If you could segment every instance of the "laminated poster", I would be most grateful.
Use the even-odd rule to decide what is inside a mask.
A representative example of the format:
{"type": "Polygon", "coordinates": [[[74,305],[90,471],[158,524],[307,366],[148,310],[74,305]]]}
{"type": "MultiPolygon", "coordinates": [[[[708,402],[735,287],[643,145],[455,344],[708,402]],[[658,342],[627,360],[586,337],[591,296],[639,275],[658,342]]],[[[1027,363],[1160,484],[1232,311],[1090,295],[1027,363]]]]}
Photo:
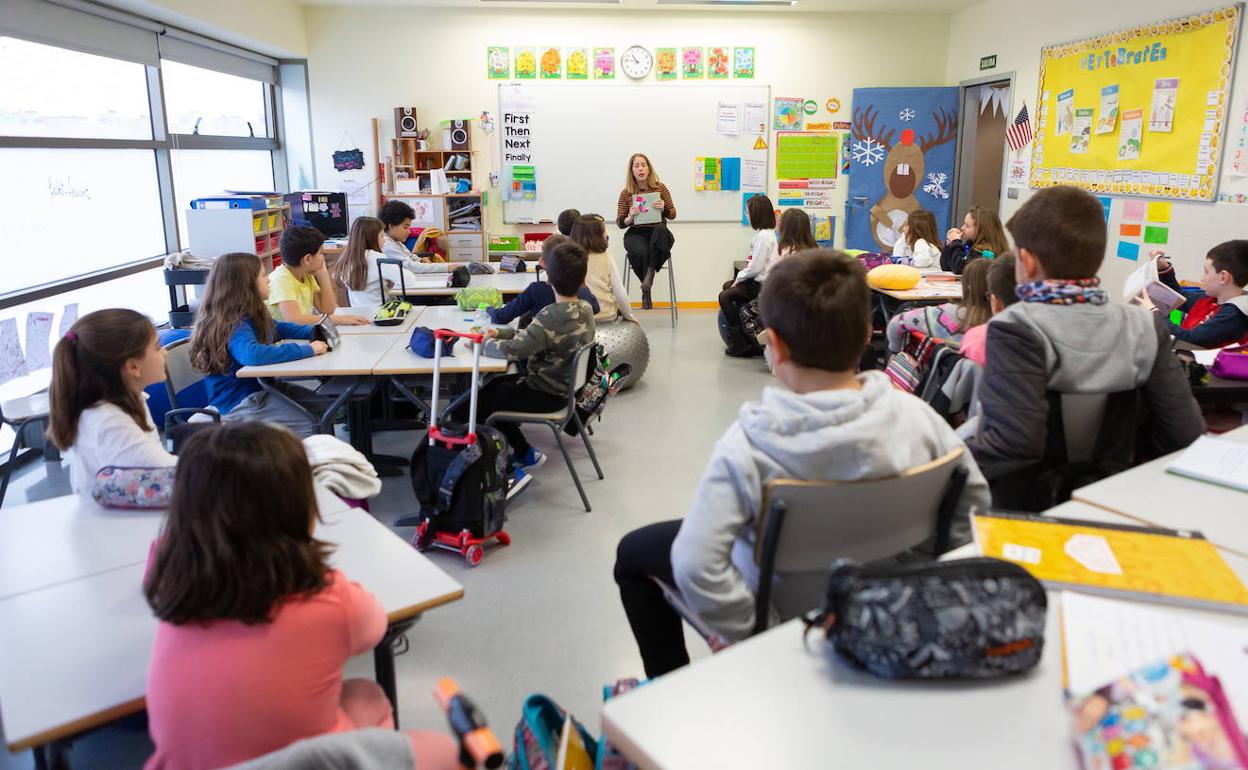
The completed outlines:
{"type": "Polygon", "coordinates": [[[1070,133],[1072,129],[1074,118],[1074,89],[1069,89],[1058,94],[1057,99],[1057,118],[1056,135],[1061,135],[1070,133]]]}
{"type": "Polygon", "coordinates": [[[755,47],[738,47],[734,49],[734,58],[733,69],[735,78],[748,79],[753,79],[755,75],[755,47]]]}
{"type": "Polygon", "coordinates": [[[510,62],[510,56],[508,47],[490,46],[487,50],[487,74],[489,79],[510,79],[511,75],[510,62]]]}
{"type": "Polygon", "coordinates": [[[1112,133],[1117,126],[1118,116],[1118,84],[1102,87],[1099,116],[1097,120],[1095,133],[1099,134],[1112,133]]]}
{"type": "Polygon", "coordinates": [[[1123,111],[1121,118],[1118,155],[1120,160],[1132,160],[1140,158],[1143,124],[1143,109],[1123,111]]]}
{"type": "Polygon", "coordinates": [[[802,130],[804,115],[803,109],[804,99],[796,98],[776,97],[773,101],[773,128],[778,131],[798,131],[802,130]]]}
{"type": "Polygon", "coordinates": [[[752,135],[763,136],[767,134],[767,107],[766,103],[745,102],[743,106],[743,125],[745,132],[752,135]]]}
{"type": "Polygon", "coordinates": [[[610,80],[615,78],[615,56],[613,47],[594,48],[594,80],[610,80]]]}
{"type": "Polygon", "coordinates": [[[668,81],[677,79],[679,75],[677,60],[677,48],[657,48],[655,54],[655,65],[656,79],[660,81],[668,81]]]}
{"type": "Polygon", "coordinates": [[[1073,124],[1070,150],[1071,154],[1087,154],[1091,136],[1094,108],[1081,108],[1076,110],[1073,124]]]}
{"type": "Polygon", "coordinates": [[[708,49],[706,66],[708,79],[728,79],[731,73],[730,56],[731,48],[721,47],[713,47],[708,49]]]}
{"type": "Polygon", "coordinates": [[[537,75],[537,57],[536,48],[529,46],[517,46],[515,49],[515,73],[514,75],[516,79],[536,79],[537,75]]]}
{"type": "Polygon", "coordinates": [[[566,79],[573,80],[587,80],[589,76],[589,69],[590,53],[588,48],[580,47],[566,48],[565,55],[565,61],[566,79]]]}
{"type": "Polygon", "coordinates": [[[703,63],[703,49],[699,47],[687,47],[682,49],[681,58],[681,70],[683,79],[702,79],[704,76],[703,63]]]}
{"type": "Polygon", "coordinates": [[[541,79],[562,79],[563,67],[562,53],[559,47],[551,46],[545,48],[541,54],[540,65],[541,79]]]}
{"type": "Polygon", "coordinates": [[[1179,82],[1179,78],[1155,79],[1148,129],[1151,132],[1160,132],[1169,133],[1173,131],[1173,125],[1179,82]]]}

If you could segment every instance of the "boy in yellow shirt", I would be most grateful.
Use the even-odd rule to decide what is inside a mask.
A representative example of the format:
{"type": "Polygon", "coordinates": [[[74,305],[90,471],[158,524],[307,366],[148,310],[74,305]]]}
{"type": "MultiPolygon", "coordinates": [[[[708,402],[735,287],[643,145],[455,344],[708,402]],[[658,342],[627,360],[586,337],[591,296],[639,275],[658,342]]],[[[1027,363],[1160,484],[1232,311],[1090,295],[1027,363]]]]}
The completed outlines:
{"type": "Polygon", "coordinates": [[[324,236],[314,228],[297,226],[286,229],[281,236],[280,251],[283,263],[269,275],[270,290],[268,300],[271,313],[276,320],[308,325],[319,323],[322,316],[328,316],[338,325],[363,325],[369,323],[368,319],[353,315],[335,314],[337,308],[334,288],[328,272],[323,251],[324,236]]]}

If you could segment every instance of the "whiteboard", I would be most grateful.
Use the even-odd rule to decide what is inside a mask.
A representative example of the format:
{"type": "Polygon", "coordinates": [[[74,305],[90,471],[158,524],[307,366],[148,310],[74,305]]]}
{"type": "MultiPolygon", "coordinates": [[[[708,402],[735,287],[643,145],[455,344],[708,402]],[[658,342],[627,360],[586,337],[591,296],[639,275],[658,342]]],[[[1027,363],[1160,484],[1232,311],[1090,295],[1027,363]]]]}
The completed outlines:
{"type": "Polygon", "coordinates": [[[736,136],[716,133],[718,104],[762,103],[765,117],[770,120],[770,87],[757,85],[691,84],[609,85],[608,84],[500,84],[500,117],[496,132],[502,169],[499,182],[504,202],[504,222],[513,223],[554,220],[563,209],[573,208],[614,220],[618,198],[625,184],[629,158],[634,152],[646,154],[673,196],[679,222],[741,222],[742,192],[765,192],[766,188],[746,187],[736,191],[694,191],[694,162],[696,157],[737,157],[769,163],[769,149],[753,149],[758,136],[744,131],[736,136]],[[509,200],[504,104],[518,98],[530,103],[530,147],[536,178],[536,200],[509,200]]]}

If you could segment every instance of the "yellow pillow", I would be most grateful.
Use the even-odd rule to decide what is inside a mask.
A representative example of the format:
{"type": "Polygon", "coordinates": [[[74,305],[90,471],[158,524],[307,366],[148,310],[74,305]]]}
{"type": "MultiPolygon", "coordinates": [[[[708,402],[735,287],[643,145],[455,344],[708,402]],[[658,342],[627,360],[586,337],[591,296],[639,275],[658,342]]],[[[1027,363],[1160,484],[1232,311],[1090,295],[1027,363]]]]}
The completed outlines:
{"type": "Polygon", "coordinates": [[[921,275],[919,270],[907,265],[894,264],[890,265],[880,265],[870,270],[867,275],[867,280],[870,287],[878,289],[897,290],[905,290],[913,288],[919,283],[921,275]]]}

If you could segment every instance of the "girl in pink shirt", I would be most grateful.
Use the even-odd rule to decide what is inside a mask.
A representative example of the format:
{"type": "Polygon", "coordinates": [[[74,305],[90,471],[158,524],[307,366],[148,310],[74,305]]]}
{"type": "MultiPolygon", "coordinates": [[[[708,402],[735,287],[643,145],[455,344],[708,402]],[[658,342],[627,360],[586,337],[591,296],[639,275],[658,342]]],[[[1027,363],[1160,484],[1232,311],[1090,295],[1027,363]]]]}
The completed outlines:
{"type": "MultiPolygon", "coordinates": [[[[988,296],[993,317],[1018,300],[1016,295],[1015,258],[1013,252],[1007,252],[993,259],[987,274],[988,296]]],[[[968,329],[964,334],[961,343],[961,354],[981,366],[985,366],[987,322],[968,329]]]]}
{"type": "MultiPolygon", "coordinates": [[[[144,590],[159,621],[149,673],[146,697],[150,730],[156,749],[145,767],[190,770],[228,766],[274,751],[302,738],[370,726],[393,727],[390,703],[377,683],[360,679],[342,681],[342,668],[347,659],[372,649],[382,639],[389,620],[376,598],[327,564],[331,546],[311,536],[319,515],[306,453],[294,433],[258,422],[241,422],[204,429],[189,439],[178,464],[168,519],[144,590]]],[[[454,743],[448,736],[431,736],[441,750],[453,757],[454,743]]]]}

